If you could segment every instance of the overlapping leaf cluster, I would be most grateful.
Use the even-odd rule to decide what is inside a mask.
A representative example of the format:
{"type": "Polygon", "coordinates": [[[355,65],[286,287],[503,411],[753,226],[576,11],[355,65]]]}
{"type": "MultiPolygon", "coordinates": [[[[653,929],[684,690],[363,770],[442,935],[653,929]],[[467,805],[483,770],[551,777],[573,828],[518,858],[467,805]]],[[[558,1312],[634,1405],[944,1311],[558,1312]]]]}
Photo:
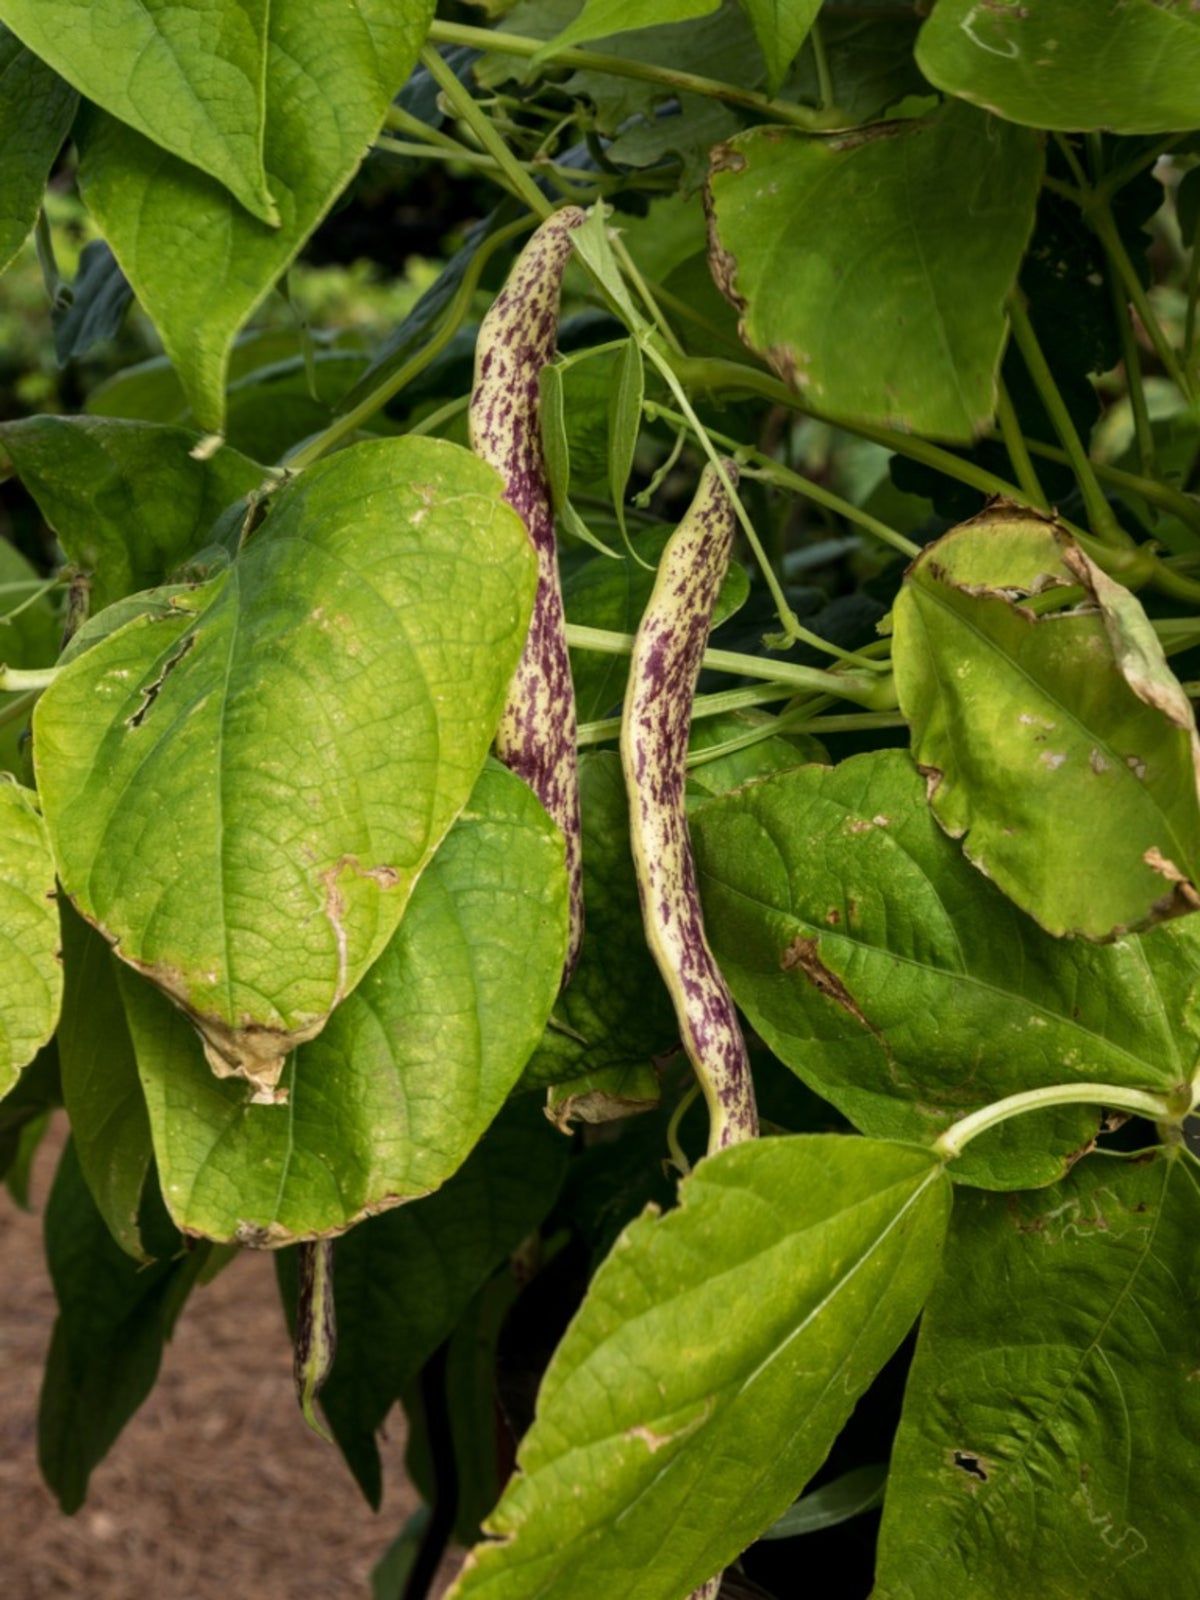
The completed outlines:
{"type": "Polygon", "coordinates": [[[434,17],[431,0],[0,0],[0,266],[35,238],[60,357],[94,352],[134,299],[163,348],[137,366],[78,374],[85,411],[0,421],[0,453],[42,535],[0,544],[0,761],[0,1166],[18,1200],[59,1104],[71,1128],[46,1207],[46,1246],[59,1309],[40,1402],[40,1462],[66,1511],[145,1396],[185,1300],[242,1248],[272,1250],[296,1343],[298,1286],[331,1240],[338,1348],[319,1403],[367,1499],[382,1496],[378,1430],[404,1405],[412,1476],[434,1513],[406,1528],[377,1584],[418,1600],[450,1537],[473,1548],[452,1592],[464,1600],[679,1600],[794,1591],[797,1537],[837,1540],[848,1596],[881,1492],[876,1596],[1172,1593],[1200,1558],[1186,1489],[1195,1414],[1198,1180],[1189,1117],[1200,1095],[1200,656],[1200,14],[1180,0],[845,5],[836,0],[518,0],[489,28],[434,17]],[[631,647],[670,531],[707,460],[738,458],[741,548],[719,595],[692,728],[686,803],[708,938],[744,1021],[764,1135],[708,1158],[670,994],[645,946],[617,734],[631,647]],[[540,437],[557,523],[579,740],[586,939],[571,984],[560,990],[569,919],[563,839],[531,791],[488,754],[535,609],[536,559],[500,476],[469,451],[465,421],[475,328],[527,233],[562,202],[589,207],[566,278],[556,357],[513,402],[540,437]],[[266,297],[382,193],[439,210],[447,257],[399,328],[288,330],[255,322],[266,297]],[[76,184],[94,231],[71,289],[57,278],[46,185],[76,184]]]}

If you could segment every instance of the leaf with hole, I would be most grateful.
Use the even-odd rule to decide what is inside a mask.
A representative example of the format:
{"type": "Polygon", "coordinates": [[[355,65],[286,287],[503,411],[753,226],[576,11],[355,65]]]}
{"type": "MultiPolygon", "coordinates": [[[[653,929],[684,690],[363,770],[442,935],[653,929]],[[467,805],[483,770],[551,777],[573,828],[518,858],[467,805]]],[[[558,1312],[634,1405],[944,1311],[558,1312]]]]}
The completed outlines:
{"type": "Polygon", "coordinates": [[[1034,1595],[1063,1600],[1089,1595],[1138,1600],[1155,1592],[1174,1593],[1197,1544],[1189,1497],[1192,1440],[1200,1426],[1200,1343],[1194,1311],[1200,1288],[1194,1240],[1200,1225],[1200,1199],[1191,1159],[1180,1151],[1130,1161],[1088,1159],[1057,1188],[1017,1197],[961,1196],[941,1278],[925,1313],[889,1474],[875,1593],[879,1600],[923,1600],[932,1593],[1034,1595]]]}
{"type": "Polygon", "coordinates": [[[528,625],[535,577],[533,556],[521,521],[502,501],[499,477],[459,447],[432,439],[362,443],[312,467],[277,494],[266,521],[236,560],[211,579],[173,594],[168,609],[136,618],[73,660],[46,691],[35,713],[35,767],[61,880],[78,909],[108,935],[122,958],[157,983],[199,1026],[213,1070],[274,1087],[291,1049],[316,1035],[387,945],[420,874],[470,793],[482,765],[528,625]]]}

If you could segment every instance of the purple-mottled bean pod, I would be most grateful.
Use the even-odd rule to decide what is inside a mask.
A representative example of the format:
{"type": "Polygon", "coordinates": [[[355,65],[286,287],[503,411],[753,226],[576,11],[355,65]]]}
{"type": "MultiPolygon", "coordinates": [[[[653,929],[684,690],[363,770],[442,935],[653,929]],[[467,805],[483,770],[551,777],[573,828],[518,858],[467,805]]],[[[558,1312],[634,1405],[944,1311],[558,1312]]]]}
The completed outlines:
{"type": "Polygon", "coordinates": [[[564,836],[570,893],[570,934],[563,978],[566,983],[575,967],[583,932],[581,829],[576,740],[576,712],[557,559],[553,508],[540,431],[539,372],[555,357],[561,280],[572,250],[571,233],[586,220],[580,208],[568,207],[555,212],[531,237],[481,324],[476,349],[475,376],[469,411],[470,440],[475,453],[499,471],[505,483],[505,498],[524,520],[540,564],[537,596],[524,651],[513,678],[495,742],[496,754],[531,787],[564,836]]]}
{"type": "MultiPolygon", "coordinates": [[[[622,718],[621,755],[630,802],[631,842],[648,945],[674,1001],[684,1045],[706,1099],[710,1116],[709,1153],[753,1137],[757,1134],[757,1115],[747,1052],[732,998],[706,938],[685,809],[686,760],[692,705],[715,602],[729,563],[736,527],[735,510],[715,468],[705,469],[695,498],[663,551],[654,588],[636,636],[622,718]]],[[[737,469],[727,461],[724,469],[733,478],[737,469]]]]}

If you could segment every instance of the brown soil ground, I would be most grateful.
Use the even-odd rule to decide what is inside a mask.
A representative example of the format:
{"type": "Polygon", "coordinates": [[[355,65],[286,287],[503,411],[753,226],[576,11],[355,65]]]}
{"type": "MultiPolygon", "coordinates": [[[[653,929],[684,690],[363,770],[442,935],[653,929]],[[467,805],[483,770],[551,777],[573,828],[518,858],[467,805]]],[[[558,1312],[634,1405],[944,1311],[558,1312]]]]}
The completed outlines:
{"type": "MultiPolygon", "coordinates": [[[[53,1295],[42,1256],[40,1216],[22,1214],[0,1190],[0,1592],[6,1600],[339,1600],[367,1600],[370,1571],[416,1502],[402,1474],[402,1419],[398,1413],[383,1450],[386,1492],[378,1517],[366,1506],[336,1451],[308,1432],[297,1411],[291,1380],[291,1357],[269,1258],[248,1251],[190,1300],[168,1351],[156,1389],[92,1478],[88,1502],[74,1518],[65,1518],[41,1482],[36,1461],[36,1414],[42,1366],[54,1317],[53,1295]]],[[[48,1188],[61,1137],[48,1141],[39,1158],[33,1198],[39,1209],[48,1188]]]]}

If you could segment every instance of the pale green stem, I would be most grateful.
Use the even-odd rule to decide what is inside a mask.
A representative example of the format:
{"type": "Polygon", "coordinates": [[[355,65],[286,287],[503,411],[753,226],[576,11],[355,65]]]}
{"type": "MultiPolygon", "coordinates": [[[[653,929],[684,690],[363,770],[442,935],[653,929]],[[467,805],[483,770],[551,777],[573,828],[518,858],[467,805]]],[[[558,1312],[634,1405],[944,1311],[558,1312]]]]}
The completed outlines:
{"type": "Polygon", "coordinates": [[[17,692],[43,690],[53,682],[59,670],[56,666],[39,669],[22,669],[0,666],[0,692],[12,693],[17,692]]]}
{"type": "Polygon", "coordinates": [[[1016,1093],[968,1115],[948,1127],[935,1142],[933,1148],[945,1161],[957,1157],[969,1142],[991,1128],[1019,1115],[1061,1105],[1082,1104],[1101,1106],[1132,1112],[1157,1121],[1170,1120],[1177,1115],[1176,1109],[1167,1099],[1141,1090],[1095,1082],[1052,1086],[1016,1093]]]}
{"type": "Polygon", "coordinates": [[[447,103],[462,123],[471,130],[487,153],[493,157],[516,193],[535,214],[544,219],[552,214],[554,206],[543,194],[470,93],[448,66],[436,49],[428,45],[421,51],[421,61],[441,90],[447,103]]]}
{"type": "Polygon", "coordinates": [[[32,690],[19,695],[0,708],[0,726],[5,726],[22,718],[36,702],[40,696],[41,690],[32,690]]]}
{"type": "Polygon", "coordinates": [[[1194,403],[1196,397],[1194,387],[1180,365],[1177,356],[1166,337],[1125,247],[1109,207],[1102,203],[1086,207],[1086,213],[1093,228],[1102,242],[1147,335],[1163,367],[1189,403],[1194,403]]]}
{"type": "MultiPolygon", "coordinates": [[[[1159,480],[1132,473],[1107,463],[1093,462],[1093,470],[1099,479],[1115,489],[1138,495],[1161,510],[1176,516],[1191,528],[1200,531],[1200,502],[1184,492],[1159,480]]],[[[1026,437],[1026,446],[1033,456],[1067,465],[1071,462],[1065,451],[1059,447],[1026,437]]]]}
{"type": "Polygon", "coordinates": [[[701,1084],[697,1080],[688,1089],[680,1099],[673,1111],[666,1133],[666,1139],[672,1163],[681,1175],[686,1177],[691,1172],[691,1165],[686,1156],[679,1141],[679,1129],[684,1117],[701,1092],[701,1084]]]}
{"type": "Polygon", "coordinates": [[[819,18],[812,23],[809,35],[817,77],[819,96],[822,108],[828,112],[834,105],[834,97],[831,73],[821,30],[819,18]]]}
{"type": "MultiPolygon", "coordinates": [[[[746,446],[731,437],[708,429],[709,437],[726,449],[755,464],[752,475],[798,494],[831,511],[910,558],[914,558],[920,553],[920,547],[870,514],[817,483],[784,466],[765,453],[746,446]]],[[[686,419],[670,409],[653,402],[646,412],[676,425],[686,424],[686,419]]]]}
{"type": "Polygon", "coordinates": [[[687,766],[692,768],[750,747],[770,737],[787,732],[807,732],[816,735],[843,732],[873,731],[907,727],[906,720],[896,712],[870,712],[827,716],[814,714],[817,706],[809,704],[784,713],[773,723],[751,728],[718,744],[687,754],[687,766]]]}
{"type": "MultiPolygon", "coordinates": [[[[731,712],[795,698],[798,691],[794,685],[768,683],[765,687],[732,690],[696,697],[693,702],[692,720],[696,721],[731,712]]],[[[613,717],[580,724],[577,731],[577,744],[582,747],[602,743],[619,735],[621,726],[621,717],[613,717]]]]}
{"type": "MultiPolygon", "coordinates": [[[[825,670],[800,664],[721,650],[709,650],[703,655],[704,668],[794,687],[798,690],[831,694],[875,709],[891,692],[890,679],[825,670]]],[[[631,653],[635,642],[634,635],[567,623],[566,636],[570,646],[605,654],[626,655],[631,653]]]]}
{"type": "Polygon", "coordinates": [[[1096,477],[1086,450],[1081,441],[1046,360],[1019,291],[1009,296],[1009,313],[1012,333],[1044,408],[1070,460],[1082,493],[1093,533],[1108,544],[1127,545],[1130,541],[1116,520],[1096,477]]]}
{"type": "Polygon", "coordinates": [[[674,353],[683,354],[683,348],[628,250],[626,244],[618,231],[612,230],[609,235],[611,244],[623,272],[633,285],[658,330],[674,353]]]}
{"type": "MultiPolygon", "coordinates": [[[[552,64],[556,67],[569,67],[656,84],[677,93],[698,95],[751,109],[772,121],[815,130],[825,130],[846,125],[846,119],[837,113],[817,111],[716,80],[659,65],[583,49],[570,47],[555,51],[552,64]]],[[[428,37],[432,43],[456,45],[529,59],[543,51],[548,41],[496,30],[436,20],[431,24],[428,37]]]]}
{"type": "Polygon", "coordinates": [[[429,414],[411,427],[405,430],[408,436],[420,436],[434,432],[445,423],[468,408],[471,396],[467,394],[449,401],[429,414]]]}
{"type": "Polygon", "coordinates": [[[26,581],[9,584],[0,584],[0,595],[11,593],[26,593],[26,598],[12,610],[0,617],[0,625],[8,625],[30,608],[48,593],[64,584],[66,580],[60,576],[55,576],[43,581],[26,581]]]}
{"type": "Polygon", "coordinates": [[[998,388],[997,403],[997,414],[1004,443],[1019,484],[1032,503],[1045,511],[1049,511],[1049,503],[1028,451],[1011,397],[1005,384],[1001,381],[998,388]]]}

